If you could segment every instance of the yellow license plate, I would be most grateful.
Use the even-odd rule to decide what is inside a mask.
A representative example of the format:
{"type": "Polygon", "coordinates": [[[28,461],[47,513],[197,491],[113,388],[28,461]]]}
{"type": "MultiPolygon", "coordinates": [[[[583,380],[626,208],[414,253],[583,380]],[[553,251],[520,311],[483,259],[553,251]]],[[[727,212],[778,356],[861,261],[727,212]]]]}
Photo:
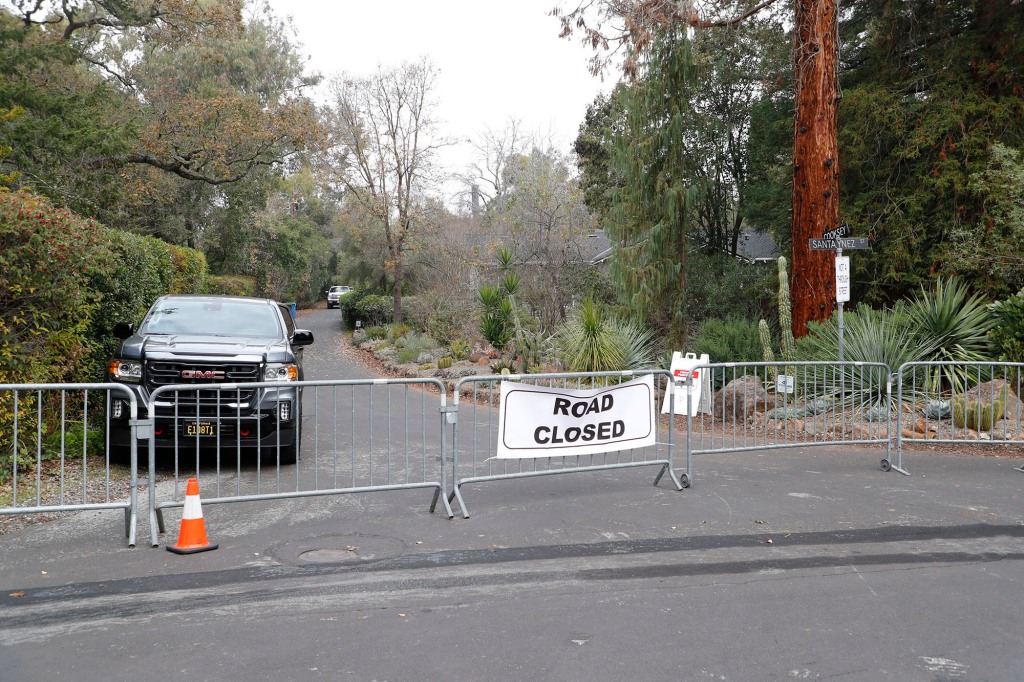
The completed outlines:
{"type": "Polygon", "coordinates": [[[191,422],[186,422],[184,430],[186,436],[215,436],[216,434],[215,424],[213,422],[201,421],[198,422],[195,421],[191,422]]]}

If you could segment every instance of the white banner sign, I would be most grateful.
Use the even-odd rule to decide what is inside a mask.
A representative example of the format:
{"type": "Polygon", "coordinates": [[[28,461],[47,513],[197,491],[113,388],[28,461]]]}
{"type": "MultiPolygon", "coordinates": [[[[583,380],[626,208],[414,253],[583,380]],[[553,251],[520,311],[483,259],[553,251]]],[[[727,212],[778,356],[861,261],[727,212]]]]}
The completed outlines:
{"type": "Polygon", "coordinates": [[[649,376],[619,385],[590,390],[557,389],[506,381],[502,382],[497,453],[497,458],[526,458],[585,455],[651,446],[656,443],[653,376],[649,376]]]}
{"type": "Polygon", "coordinates": [[[690,416],[695,416],[699,412],[710,414],[710,384],[707,370],[694,369],[699,365],[706,365],[710,363],[708,354],[703,354],[698,358],[693,352],[684,355],[674,351],[670,368],[673,376],[673,380],[666,393],[661,412],[668,413],[670,409],[670,398],[674,392],[674,414],[686,415],[689,394],[690,416]],[[689,379],[692,372],[692,383],[688,385],[675,383],[689,379]]]}

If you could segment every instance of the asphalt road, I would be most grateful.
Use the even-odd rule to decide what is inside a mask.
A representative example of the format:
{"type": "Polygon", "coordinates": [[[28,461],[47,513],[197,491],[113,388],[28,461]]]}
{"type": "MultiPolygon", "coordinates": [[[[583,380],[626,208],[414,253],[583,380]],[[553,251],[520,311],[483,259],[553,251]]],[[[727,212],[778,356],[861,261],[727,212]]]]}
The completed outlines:
{"type": "MultiPolygon", "coordinates": [[[[1024,480],[1011,458],[904,453],[910,477],[878,470],[878,450],[791,450],[713,455],[696,460],[693,487],[680,493],[664,482],[652,487],[653,468],[566,475],[467,486],[463,491],[474,515],[468,520],[427,511],[430,494],[422,489],[204,507],[206,529],[219,550],[188,556],[123,543],[118,512],[91,512],[0,536],[0,680],[531,680],[786,680],[1015,681],[1024,679],[1024,480]]],[[[308,378],[356,378],[370,375],[343,352],[337,333],[337,311],[324,310],[300,318],[318,338],[307,354],[308,378]]]]}

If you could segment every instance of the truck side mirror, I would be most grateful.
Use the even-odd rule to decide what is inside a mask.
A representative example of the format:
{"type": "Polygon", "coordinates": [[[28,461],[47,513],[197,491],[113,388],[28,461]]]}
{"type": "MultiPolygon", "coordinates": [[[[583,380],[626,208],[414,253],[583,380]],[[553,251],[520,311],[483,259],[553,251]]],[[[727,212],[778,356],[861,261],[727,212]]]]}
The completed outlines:
{"type": "Polygon", "coordinates": [[[126,339],[133,335],[134,331],[134,325],[131,323],[120,322],[115,324],[113,331],[114,336],[121,339],[126,339]]]}
{"type": "Polygon", "coordinates": [[[314,341],[314,337],[312,331],[297,329],[293,334],[291,341],[293,346],[304,346],[312,344],[314,341]]]}

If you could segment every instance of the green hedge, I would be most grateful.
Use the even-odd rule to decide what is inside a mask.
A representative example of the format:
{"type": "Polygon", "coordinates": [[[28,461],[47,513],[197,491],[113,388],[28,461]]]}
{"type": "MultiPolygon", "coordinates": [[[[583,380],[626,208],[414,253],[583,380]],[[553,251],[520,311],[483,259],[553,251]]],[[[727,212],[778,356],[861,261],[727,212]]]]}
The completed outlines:
{"type": "Polygon", "coordinates": [[[105,275],[95,279],[94,286],[102,294],[102,298],[89,330],[90,337],[96,341],[96,375],[102,375],[102,363],[115,352],[120,340],[114,337],[110,331],[117,322],[138,322],[155,299],[169,290],[173,279],[172,252],[166,243],[155,238],[117,230],[107,230],[108,246],[116,261],[116,267],[105,275]]]}
{"type": "MultiPolygon", "coordinates": [[[[0,191],[0,383],[39,383],[89,381],[93,345],[88,333],[93,315],[97,311],[101,296],[93,284],[113,271],[116,265],[106,244],[106,230],[97,223],[51,207],[43,200],[28,193],[0,191]]],[[[53,419],[33,426],[36,404],[34,394],[28,393],[19,402],[19,462],[30,463],[29,441],[40,432],[46,437],[54,428],[53,419]]],[[[14,412],[13,392],[0,392],[0,481],[11,475],[14,452],[13,432],[14,412]]]]}
{"type": "Polygon", "coordinates": [[[27,192],[0,192],[0,381],[10,383],[79,381],[91,379],[88,368],[92,344],[88,334],[92,318],[103,296],[95,285],[114,270],[116,263],[107,245],[108,233],[99,223],[81,218],[65,210],[53,208],[42,199],[27,192]]]}
{"type": "Polygon", "coordinates": [[[393,300],[391,296],[374,294],[364,298],[355,305],[353,311],[355,318],[362,321],[364,325],[382,325],[391,323],[394,317],[393,300]]]}
{"type": "Polygon", "coordinates": [[[170,252],[172,267],[172,274],[167,293],[177,294],[203,293],[206,289],[206,281],[208,273],[207,261],[203,253],[194,249],[172,245],[164,244],[170,252]]]}
{"type": "Polygon", "coordinates": [[[118,347],[110,332],[116,322],[137,322],[156,298],[166,293],[201,293],[206,289],[207,269],[205,256],[197,250],[170,245],[158,239],[103,227],[98,223],[50,205],[46,200],[27,192],[0,192],[0,383],[48,383],[98,380],[107,357],[118,347]]]}
{"type": "Polygon", "coordinates": [[[343,297],[339,302],[343,323],[349,328],[353,328],[356,321],[361,321],[363,329],[373,326],[381,326],[391,323],[394,315],[393,300],[391,296],[365,290],[357,290],[343,297]]]}
{"type": "Polygon", "coordinates": [[[209,275],[206,280],[206,293],[221,295],[244,296],[250,297],[255,296],[256,284],[255,278],[251,276],[233,275],[225,275],[221,276],[209,275]]]}
{"type": "MultiPolygon", "coordinates": [[[[63,209],[54,208],[44,199],[30,193],[0,190],[0,383],[25,384],[102,381],[106,361],[120,343],[111,333],[116,322],[138,322],[156,298],[167,293],[203,293],[207,288],[207,263],[201,251],[170,245],[156,238],[106,228],[63,209]]],[[[12,445],[13,406],[9,393],[0,395],[0,479],[9,474],[12,445]]],[[[45,437],[57,422],[47,420],[41,434],[45,437]]],[[[27,419],[30,404],[25,402],[20,407],[27,419]]]]}

